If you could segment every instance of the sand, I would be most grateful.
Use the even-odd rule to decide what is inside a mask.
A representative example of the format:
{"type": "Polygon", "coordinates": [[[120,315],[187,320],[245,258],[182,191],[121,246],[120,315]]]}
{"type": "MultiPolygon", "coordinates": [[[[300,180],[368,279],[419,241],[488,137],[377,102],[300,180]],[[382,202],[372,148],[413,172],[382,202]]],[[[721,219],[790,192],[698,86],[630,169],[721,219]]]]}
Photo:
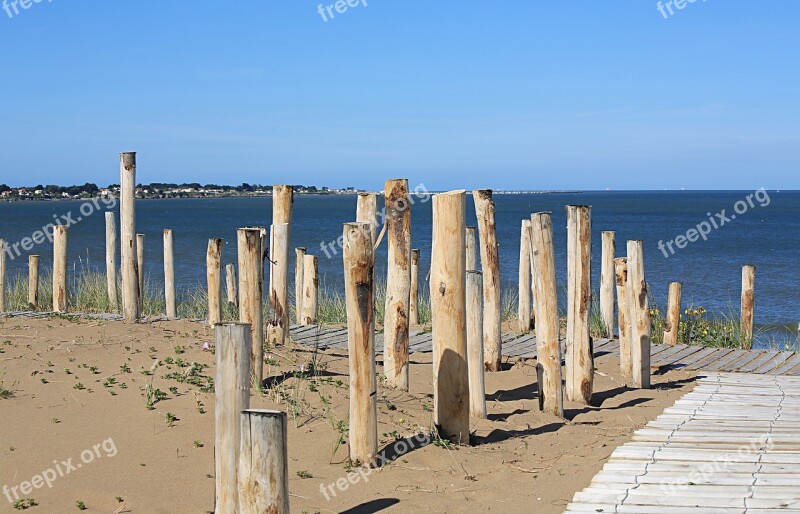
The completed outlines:
{"type": "MultiPolygon", "coordinates": [[[[0,486],[7,486],[0,498],[0,512],[16,512],[6,496],[32,498],[38,504],[28,512],[79,512],[78,501],[90,512],[173,513],[212,513],[214,505],[214,397],[206,377],[213,377],[214,354],[202,347],[214,340],[212,331],[188,320],[129,326],[116,322],[60,318],[0,318],[0,387],[13,391],[11,398],[0,399],[0,486]],[[149,382],[167,396],[148,410],[144,391],[149,382]],[[39,487],[23,495],[20,483],[33,480],[39,487]]],[[[567,404],[567,422],[537,411],[534,361],[508,361],[505,371],[486,375],[489,420],[472,422],[474,447],[455,447],[412,438],[432,426],[431,354],[412,354],[411,392],[403,393],[379,387],[378,438],[392,461],[368,474],[347,473],[347,442],[340,443],[340,429],[347,423],[347,356],[337,351],[314,352],[305,348],[295,351],[268,351],[265,372],[272,386],[266,393],[253,395],[252,408],[278,408],[290,412],[289,465],[292,512],[447,512],[560,513],[576,491],[586,487],[614,449],[693,386],[694,374],[676,369],[653,376],[653,390],[633,391],[621,386],[617,360],[609,355],[598,358],[594,407],[567,404]],[[398,446],[396,439],[410,437],[411,450],[393,458],[398,446]],[[315,363],[316,372],[306,378],[294,376],[315,363]]]]}

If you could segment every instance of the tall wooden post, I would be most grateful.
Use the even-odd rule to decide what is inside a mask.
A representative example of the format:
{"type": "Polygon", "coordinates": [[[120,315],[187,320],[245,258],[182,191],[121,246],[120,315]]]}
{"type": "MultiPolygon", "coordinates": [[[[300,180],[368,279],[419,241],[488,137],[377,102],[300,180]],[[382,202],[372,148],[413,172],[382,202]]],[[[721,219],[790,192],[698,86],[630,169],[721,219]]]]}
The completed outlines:
{"type": "Polygon", "coordinates": [[[537,353],[539,362],[542,366],[542,382],[538,385],[544,397],[544,411],[564,418],[561,360],[562,354],[559,339],[560,325],[559,320],[551,212],[541,212],[532,214],[531,242],[535,271],[534,282],[536,290],[536,317],[537,353]]]}
{"type": "Polygon", "coordinates": [[[473,418],[486,419],[487,415],[485,396],[484,369],[484,361],[482,337],[483,323],[482,278],[481,272],[469,269],[466,273],[466,309],[467,323],[466,327],[467,347],[467,359],[469,379],[470,413],[473,418]]]}
{"type": "Polygon", "coordinates": [[[614,334],[615,318],[614,300],[615,278],[615,269],[614,262],[616,249],[615,232],[611,231],[603,231],[602,236],[601,276],[600,293],[600,310],[607,337],[613,338],[614,334]]]}
{"type": "Polygon", "coordinates": [[[741,343],[743,349],[751,349],[753,340],[754,314],[754,291],[756,267],[753,265],[745,265],[742,270],[741,318],[741,343]]]}
{"type": "Polygon", "coordinates": [[[568,262],[568,296],[566,338],[567,343],[566,370],[566,394],[569,401],[590,405],[593,389],[594,366],[589,327],[589,319],[591,308],[591,208],[587,206],[567,206],[568,238],[567,250],[568,262]]]}
{"type": "Polygon", "coordinates": [[[664,344],[670,345],[674,345],[678,344],[678,337],[681,313],[681,307],[682,285],[680,282],[672,282],[669,286],[668,307],[664,335],[664,344]]]}
{"type": "Polygon", "coordinates": [[[0,312],[6,312],[6,248],[7,248],[5,240],[0,239],[0,312]]]}
{"type": "Polygon", "coordinates": [[[650,370],[651,320],[644,268],[644,253],[642,241],[628,241],[627,245],[628,273],[627,294],[628,306],[630,311],[631,329],[632,387],[644,389],[650,388],[651,377],[650,370]]]}
{"type": "Polygon", "coordinates": [[[465,219],[466,197],[464,190],[433,195],[433,245],[430,282],[431,288],[432,328],[434,359],[433,389],[434,393],[434,421],[442,437],[464,445],[469,444],[469,384],[467,363],[466,322],[466,235],[465,219]]]}
{"type": "Polygon", "coordinates": [[[53,228],[54,234],[53,247],[54,251],[53,264],[53,312],[63,313],[67,311],[67,300],[68,296],[67,281],[67,259],[68,237],[68,228],[63,225],[59,225],[53,228]]]}
{"type": "Polygon", "coordinates": [[[169,318],[177,318],[176,295],[174,268],[174,258],[173,231],[170,229],[164,229],[163,233],[164,255],[165,298],[166,308],[166,316],[169,318]]]}
{"type": "Polygon", "coordinates": [[[295,248],[295,271],[294,275],[295,283],[295,319],[298,324],[302,324],[303,305],[304,271],[304,258],[308,250],[304,247],[295,248]]]}
{"type": "Polygon", "coordinates": [[[236,274],[236,266],[232,263],[226,265],[226,280],[227,300],[230,306],[235,308],[238,307],[237,281],[236,274]]]}
{"type": "Polygon", "coordinates": [[[347,312],[350,382],[349,440],[351,461],[364,465],[371,466],[375,465],[378,450],[377,432],[376,373],[374,340],[375,336],[374,299],[374,259],[373,246],[368,223],[345,223],[343,231],[344,245],[343,254],[346,306],[347,312]]]}
{"type": "Polygon", "coordinates": [[[360,192],[357,197],[356,220],[358,222],[364,222],[370,224],[369,231],[371,234],[373,245],[376,239],[378,226],[377,213],[377,201],[378,195],[375,193],[360,192]]]}
{"type": "Polygon", "coordinates": [[[501,330],[502,319],[501,312],[501,283],[499,263],[499,247],[497,238],[495,216],[495,206],[490,189],[473,191],[480,241],[481,264],[483,275],[484,305],[484,339],[485,365],[487,370],[496,372],[501,370],[502,335],[501,330]]]}
{"type": "Polygon", "coordinates": [[[39,271],[40,255],[30,255],[29,260],[28,303],[28,308],[33,311],[38,310],[39,306],[38,298],[39,280],[39,271]]]}
{"type": "Polygon", "coordinates": [[[303,280],[304,281],[301,294],[302,298],[302,311],[299,318],[301,325],[314,325],[317,323],[318,307],[318,289],[319,285],[318,270],[318,260],[317,256],[311,255],[305,255],[303,259],[304,263],[303,280]]]}
{"type": "Polygon", "coordinates": [[[208,243],[206,265],[207,269],[208,323],[212,327],[222,322],[221,280],[221,271],[222,249],[223,239],[209,239],[208,243]]]}
{"type": "Polygon", "coordinates": [[[128,323],[135,322],[141,315],[139,300],[138,276],[139,272],[137,259],[136,242],[135,189],[136,179],[136,156],[134,152],[120,154],[120,205],[122,300],[123,320],[128,323]]]}
{"type": "Polygon", "coordinates": [[[465,230],[465,238],[466,257],[465,259],[466,271],[474,271],[479,270],[478,263],[478,256],[477,227],[468,226],[465,230]]]}
{"type": "Polygon", "coordinates": [[[249,324],[251,329],[252,348],[251,353],[251,375],[253,383],[260,387],[263,379],[263,353],[264,335],[263,312],[263,280],[262,233],[262,228],[239,228],[237,234],[239,281],[239,307],[240,321],[249,324]]]}
{"type": "Polygon", "coordinates": [[[518,315],[519,329],[522,333],[531,331],[531,276],[530,233],[531,223],[530,219],[522,220],[521,227],[518,290],[518,315]]]}
{"type": "Polygon", "coordinates": [[[387,385],[407,391],[409,386],[409,310],[411,286],[411,208],[407,179],[386,180],[384,191],[386,215],[388,255],[384,329],[384,369],[387,385]]]}
{"type": "Polygon", "coordinates": [[[215,476],[216,484],[215,513],[237,513],[239,487],[237,477],[239,466],[240,438],[241,438],[240,421],[241,412],[249,407],[250,400],[251,330],[248,324],[228,323],[223,325],[217,325],[215,330],[216,344],[215,348],[216,364],[216,373],[214,382],[215,394],[215,476]]]}
{"type": "Polygon", "coordinates": [[[631,386],[633,383],[633,372],[631,342],[631,330],[630,309],[627,298],[627,282],[628,278],[627,259],[623,257],[614,259],[616,288],[618,307],[618,322],[620,353],[620,365],[622,378],[624,386],[631,386]]]}
{"type": "Polygon", "coordinates": [[[272,224],[287,224],[291,225],[292,217],[292,210],[294,199],[292,186],[286,185],[275,185],[273,188],[273,217],[272,224]]]}
{"type": "Polygon", "coordinates": [[[145,286],[145,235],[140,233],[136,235],[136,245],[137,267],[138,273],[137,277],[138,281],[138,285],[137,287],[138,293],[139,313],[144,312],[144,299],[146,295],[145,286]]]}
{"type": "Polygon", "coordinates": [[[288,292],[289,278],[289,223],[272,224],[270,232],[271,236],[270,245],[270,279],[269,302],[268,329],[267,337],[270,344],[279,345],[284,345],[289,328],[289,296],[288,292]]]}
{"type": "Polygon", "coordinates": [[[412,249],[411,258],[411,283],[409,307],[409,325],[419,325],[419,267],[420,249],[412,249]]]}
{"type": "Polygon", "coordinates": [[[239,508],[236,514],[290,514],[288,460],[288,425],[287,414],[281,411],[248,409],[240,413],[240,429],[241,437],[238,475],[239,487],[239,508]]]}
{"type": "Polygon", "coordinates": [[[107,290],[109,305],[112,312],[116,312],[118,308],[116,268],[117,264],[116,256],[117,240],[116,218],[114,212],[105,212],[106,241],[106,268],[107,290]]]}

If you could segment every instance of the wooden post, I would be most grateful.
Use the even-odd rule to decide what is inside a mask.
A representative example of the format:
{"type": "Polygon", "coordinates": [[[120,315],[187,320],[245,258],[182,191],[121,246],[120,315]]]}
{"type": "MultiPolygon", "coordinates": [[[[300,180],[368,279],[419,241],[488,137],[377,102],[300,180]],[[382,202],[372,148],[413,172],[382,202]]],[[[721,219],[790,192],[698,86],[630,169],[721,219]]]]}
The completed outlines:
{"type": "Polygon", "coordinates": [[[317,323],[318,305],[318,289],[319,285],[318,272],[318,260],[317,256],[309,255],[305,255],[303,259],[303,279],[304,283],[302,289],[302,311],[299,318],[301,325],[313,325],[317,323]]]}
{"type": "Polygon", "coordinates": [[[295,319],[298,324],[302,324],[303,306],[304,272],[304,258],[307,252],[306,247],[295,248],[295,272],[294,276],[295,282],[295,319]]]}
{"type": "Polygon", "coordinates": [[[207,269],[208,323],[212,327],[222,322],[221,280],[221,271],[222,249],[223,239],[209,239],[208,243],[206,265],[207,269]]]}
{"type": "Polygon", "coordinates": [[[272,224],[270,231],[270,288],[269,292],[268,343],[279,346],[286,344],[286,337],[289,330],[289,297],[288,293],[289,275],[289,223],[272,224]]]}
{"type": "Polygon", "coordinates": [[[747,265],[743,267],[742,274],[741,314],[741,344],[743,349],[751,349],[753,340],[754,314],[754,291],[756,267],[753,265],[747,265]]]}
{"type": "Polygon", "coordinates": [[[541,212],[532,214],[531,238],[532,254],[536,273],[534,277],[536,292],[536,319],[537,353],[539,362],[542,366],[543,381],[539,385],[540,390],[544,395],[544,411],[564,418],[561,360],[562,354],[559,340],[560,324],[558,314],[558,306],[553,237],[551,212],[541,212]]]}
{"type": "Polygon", "coordinates": [[[467,226],[465,230],[466,265],[466,271],[474,271],[478,270],[478,255],[477,232],[477,228],[475,227],[467,226]]]}
{"type": "Polygon", "coordinates": [[[292,186],[286,185],[275,185],[273,188],[273,215],[272,224],[287,224],[291,225],[292,217],[292,210],[294,198],[292,186]]]}
{"type": "Polygon", "coordinates": [[[67,281],[67,259],[68,237],[68,228],[63,225],[56,225],[53,230],[54,234],[53,245],[54,252],[53,263],[53,312],[62,313],[67,311],[67,300],[68,296],[67,281]]]}
{"type": "Polygon", "coordinates": [[[377,199],[378,195],[375,193],[360,192],[357,197],[356,222],[364,222],[369,224],[370,226],[369,230],[371,234],[373,245],[376,239],[378,226],[377,213],[377,199]]]}
{"type": "Polygon", "coordinates": [[[669,286],[668,306],[666,324],[665,322],[664,344],[671,345],[677,345],[681,313],[681,307],[682,285],[680,282],[672,282],[669,286]]]}
{"type": "Polygon", "coordinates": [[[4,239],[0,239],[0,312],[6,312],[6,243],[4,239]]]}
{"type": "Polygon", "coordinates": [[[239,514],[290,514],[288,462],[288,420],[285,412],[270,410],[252,410],[248,409],[240,413],[240,428],[241,438],[238,468],[239,494],[239,508],[235,512],[239,514]]]}
{"type": "Polygon", "coordinates": [[[138,282],[138,287],[137,285],[138,295],[139,311],[140,313],[144,312],[144,299],[146,294],[145,289],[145,234],[136,234],[136,251],[138,276],[137,274],[138,282]]]}
{"type": "Polygon", "coordinates": [[[469,444],[469,384],[467,362],[466,321],[466,235],[465,218],[466,195],[464,190],[433,195],[433,245],[430,282],[431,286],[432,332],[434,353],[433,360],[434,421],[442,437],[464,445],[469,444]]]}
{"type": "Polygon", "coordinates": [[[628,271],[627,288],[627,300],[630,316],[631,333],[632,387],[644,389],[650,388],[650,355],[651,333],[651,320],[644,268],[644,253],[642,241],[628,241],[627,246],[628,271]]]}
{"type": "Polygon", "coordinates": [[[472,417],[480,419],[487,419],[487,414],[485,398],[483,341],[482,332],[483,328],[482,275],[480,271],[470,270],[466,272],[466,309],[467,323],[466,327],[467,347],[467,361],[469,378],[470,412],[472,417]]]}
{"type": "Polygon", "coordinates": [[[377,431],[377,410],[375,350],[374,341],[375,336],[374,299],[374,255],[369,223],[345,223],[343,230],[343,254],[346,306],[347,312],[350,382],[349,434],[350,460],[357,464],[369,466],[375,465],[378,450],[377,431]]]}
{"type": "Polygon", "coordinates": [[[116,312],[118,308],[116,269],[117,265],[116,255],[117,241],[117,237],[116,220],[114,212],[105,212],[106,241],[106,265],[107,293],[110,308],[112,312],[116,312]]]}
{"type": "Polygon", "coordinates": [[[124,321],[129,323],[137,321],[141,315],[139,300],[138,278],[139,272],[136,254],[136,226],[135,203],[136,165],[136,153],[120,153],[120,189],[121,261],[122,287],[122,308],[124,321]]]}
{"type": "Polygon", "coordinates": [[[614,320],[615,316],[614,303],[615,273],[615,268],[614,263],[616,247],[615,236],[615,232],[611,231],[603,231],[602,236],[601,276],[600,293],[600,310],[607,337],[614,338],[614,320]]]}
{"type": "Polygon", "coordinates": [[[618,307],[618,323],[620,350],[620,363],[622,379],[625,386],[629,386],[633,384],[632,379],[633,375],[631,342],[630,309],[627,299],[627,279],[628,275],[627,262],[627,258],[622,257],[614,259],[616,288],[618,307]]]}
{"type": "Polygon", "coordinates": [[[409,309],[409,325],[419,325],[419,267],[420,249],[412,249],[411,258],[411,283],[409,309]]]}
{"type": "Polygon", "coordinates": [[[239,228],[237,234],[239,281],[239,305],[240,321],[249,324],[251,328],[252,349],[251,354],[251,375],[253,383],[257,386],[261,385],[263,378],[263,352],[264,336],[263,313],[263,285],[262,228],[239,228]]]}
{"type": "Polygon", "coordinates": [[[216,364],[216,371],[214,383],[215,395],[215,472],[216,488],[215,513],[237,513],[239,487],[237,479],[237,471],[239,465],[240,439],[240,420],[241,412],[249,407],[250,400],[251,330],[247,324],[229,323],[215,327],[216,344],[215,348],[216,364]]]}
{"type": "Polygon", "coordinates": [[[30,310],[35,311],[39,308],[38,298],[39,280],[39,271],[40,255],[29,255],[29,273],[28,296],[28,306],[30,310]]]}
{"type": "Polygon", "coordinates": [[[409,311],[411,284],[411,205],[409,196],[407,179],[386,180],[385,187],[385,201],[388,255],[384,328],[384,369],[387,385],[407,391],[409,386],[409,311]]]}
{"type": "Polygon", "coordinates": [[[501,328],[502,319],[501,312],[501,287],[499,263],[499,248],[496,231],[495,212],[495,206],[490,189],[473,191],[480,243],[481,264],[483,275],[484,315],[484,338],[485,366],[488,371],[497,372],[501,370],[501,353],[502,349],[501,328]]]}
{"type": "Polygon", "coordinates": [[[164,251],[164,267],[165,289],[166,316],[169,318],[177,318],[176,297],[174,265],[173,231],[169,229],[164,229],[163,233],[164,251]]]}
{"type": "Polygon", "coordinates": [[[518,285],[518,314],[519,330],[524,333],[531,331],[531,276],[530,233],[531,223],[530,219],[522,220],[521,228],[518,285]]]}
{"type": "Polygon", "coordinates": [[[568,294],[566,340],[567,344],[566,369],[566,395],[568,400],[587,405],[591,404],[593,385],[594,366],[589,326],[591,306],[591,208],[587,206],[567,206],[568,238],[567,248],[568,266],[568,294]]]}
{"type": "Polygon", "coordinates": [[[227,300],[230,306],[234,308],[238,307],[237,283],[236,274],[236,266],[232,263],[226,265],[226,278],[227,300]]]}

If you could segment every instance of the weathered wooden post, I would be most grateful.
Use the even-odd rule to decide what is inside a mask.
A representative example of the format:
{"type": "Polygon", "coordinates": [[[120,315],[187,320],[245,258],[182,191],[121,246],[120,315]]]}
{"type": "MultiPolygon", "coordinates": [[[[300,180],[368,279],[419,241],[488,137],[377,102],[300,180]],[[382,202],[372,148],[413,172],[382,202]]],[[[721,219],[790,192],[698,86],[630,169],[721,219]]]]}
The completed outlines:
{"type": "Polygon", "coordinates": [[[377,235],[378,224],[377,215],[377,201],[378,195],[375,193],[360,192],[357,197],[356,222],[367,222],[370,226],[369,230],[371,234],[373,245],[374,245],[377,235]]]}
{"type": "Polygon", "coordinates": [[[632,385],[633,369],[632,362],[630,309],[627,298],[627,279],[628,275],[627,262],[627,258],[622,257],[614,259],[616,289],[618,305],[618,324],[620,351],[620,366],[623,383],[626,387],[632,385]]]}
{"type": "Polygon", "coordinates": [[[466,194],[463,190],[433,195],[433,244],[430,281],[431,287],[432,330],[434,354],[433,359],[434,422],[442,437],[464,445],[469,444],[469,383],[467,363],[466,318],[466,233],[465,220],[466,194]]]}
{"type": "Polygon", "coordinates": [[[615,239],[616,235],[614,231],[603,231],[602,236],[601,276],[600,293],[600,310],[607,337],[614,338],[615,315],[614,302],[615,276],[615,268],[614,263],[616,248],[616,244],[615,239]]]}
{"type": "Polygon", "coordinates": [[[409,385],[409,311],[411,287],[411,208],[407,179],[392,179],[385,182],[385,201],[388,254],[384,330],[384,369],[387,385],[408,391],[409,385]]]}
{"type": "Polygon", "coordinates": [[[54,251],[53,264],[53,312],[62,313],[67,311],[67,300],[68,296],[67,281],[67,259],[68,237],[68,228],[63,225],[56,225],[53,230],[53,247],[54,251]]]}
{"type": "Polygon", "coordinates": [[[39,308],[38,298],[39,280],[39,271],[40,255],[30,255],[28,265],[29,263],[28,300],[28,306],[30,310],[35,311],[39,308]]]}
{"type": "Polygon", "coordinates": [[[6,241],[0,238],[0,312],[6,312],[6,241]]]}
{"type": "Polygon", "coordinates": [[[291,225],[293,203],[294,199],[292,186],[286,185],[275,185],[273,188],[273,215],[272,224],[286,224],[291,225]]]}
{"type": "Polygon", "coordinates": [[[146,295],[145,288],[145,235],[140,233],[136,235],[136,251],[138,276],[137,274],[138,283],[137,287],[138,293],[139,313],[144,313],[144,299],[146,295]]]}
{"type": "Polygon", "coordinates": [[[289,235],[290,225],[286,223],[272,225],[270,231],[270,279],[269,302],[268,329],[267,337],[270,344],[281,346],[286,343],[286,337],[289,330],[289,296],[288,292],[289,278],[289,235]]]}
{"type": "Polygon", "coordinates": [[[221,271],[222,249],[223,239],[209,239],[207,249],[207,257],[206,261],[207,273],[208,323],[212,327],[222,322],[221,281],[221,271]]]}
{"type": "Polygon", "coordinates": [[[467,226],[465,229],[465,245],[466,257],[465,259],[466,271],[478,271],[478,256],[477,227],[467,226]]]}
{"type": "Polygon", "coordinates": [[[501,283],[499,265],[499,246],[496,232],[495,207],[491,189],[473,191],[480,243],[481,266],[483,274],[484,316],[484,336],[485,366],[488,371],[497,372],[501,370],[502,337],[501,330],[502,319],[501,312],[501,283]]]}
{"type": "Polygon", "coordinates": [[[632,387],[644,389],[650,388],[650,356],[651,334],[651,320],[644,267],[644,253],[642,241],[627,241],[627,261],[628,267],[627,290],[627,301],[630,312],[631,337],[632,387]]]}
{"type": "Polygon", "coordinates": [[[411,284],[409,308],[409,325],[419,325],[419,267],[420,249],[412,249],[411,258],[411,284]]]}
{"type": "Polygon", "coordinates": [[[286,413],[281,411],[248,409],[240,413],[240,425],[241,439],[238,465],[239,499],[239,509],[234,512],[238,514],[290,514],[288,462],[288,422],[286,413]]]}
{"type": "Polygon", "coordinates": [[[594,366],[589,326],[589,319],[591,308],[591,208],[587,206],[573,206],[566,206],[568,235],[567,249],[568,265],[568,294],[566,340],[567,344],[566,366],[566,395],[568,400],[588,405],[592,402],[594,366]]]}
{"type": "Polygon", "coordinates": [[[536,319],[537,353],[539,362],[542,366],[542,382],[538,385],[544,397],[544,410],[559,417],[564,417],[561,361],[562,355],[559,339],[560,324],[558,314],[558,305],[551,212],[540,212],[532,214],[531,238],[532,254],[536,273],[534,277],[536,292],[536,319]]]}
{"type": "Polygon", "coordinates": [[[350,376],[349,440],[351,461],[368,466],[375,466],[378,449],[377,432],[377,410],[375,350],[374,341],[375,336],[374,299],[374,261],[373,244],[368,223],[357,222],[344,224],[343,235],[344,245],[343,254],[348,333],[348,353],[350,376]]]}
{"type": "Polygon", "coordinates": [[[236,276],[236,266],[232,263],[226,265],[226,280],[227,300],[230,306],[234,308],[238,307],[237,281],[236,276]]]}
{"type": "Polygon", "coordinates": [[[668,307],[664,335],[664,344],[670,345],[674,345],[678,344],[678,337],[681,313],[681,307],[682,285],[680,282],[672,282],[669,286],[668,307]]]}
{"type": "Polygon", "coordinates": [[[138,268],[136,242],[135,190],[136,178],[136,156],[134,152],[120,154],[120,210],[121,244],[122,307],[124,321],[129,323],[138,320],[141,315],[139,300],[138,276],[140,272],[138,268]]]}
{"type": "Polygon", "coordinates": [[[531,331],[531,278],[530,231],[531,223],[530,219],[522,220],[521,227],[518,290],[518,315],[519,329],[522,333],[531,331]]]}
{"type": "Polygon", "coordinates": [[[317,256],[311,255],[304,255],[304,263],[302,295],[302,311],[300,315],[300,325],[315,325],[317,322],[318,308],[318,289],[319,285],[318,270],[318,260],[317,256]]]}
{"type": "Polygon", "coordinates": [[[116,256],[117,239],[116,220],[114,212],[105,212],[106,241],[106,272],[108,301],[112,312],[116,312],[118,308],[116,269],[117,265],[116,256]]]}
{"type": "Polygon", "coordinates": [[[473,270],[466,270],[466,310],[467,322],[466,326],[467,348],[467,361],[469,378],[470,412],[471,416],[480,419],[486,419],[487,415],[485,396],[483,343],[482,331],[483,327],[482,276],[481,272],[473,270]]]}
{"type": "Polygon", "coordinates": [[[302,324],[303,307],[302,304],[303,300],[304,278],[304,258],[308,250],[304,247],[295,248],[295,271],[294,275],[295,283],[295,319],[298,324],[302,324]]]}
{"type": "Polygon", "coordinates": [[[241,412],[249,407],[250,402],[251,330],[249,325],[238,323],[227,323],[215,327],[215,339],[216,372],[214,381],[215,397],[215,472],[216,488],[215,513],[237,513],[239,484],[237,478],[237,469],[239,469],[239,458],[241,433],[240,420],[241,412]]]}
{"type": "Polygon", "coordinates": [[[742,270],[741,318],[741,325],[740,329],[741,335],[741,344],[743,349],[751,349],[753,340],[754,314],[754,291],[756,267],[753,265],[745,265],[742,270]]]}
{"type": "Polygon", "coordinates": [[[165,298],[166,308],[166,316],[169,318],[177,318],[176,297],[174,266],[173,230],[169,229],[164,229],[163,233],[164,255],[165,298]]]}
{"type": "Polygon", "coordinates": [[[251,376],[254,384],[260,386],[263,379],[263,353],[264,335],[263,312],[263,285],[262,228],[239,228],[237,232],[237,240],[239,279],[239,307],[240,321],[250,325],[252,345],[251,356],[251,376]]]}

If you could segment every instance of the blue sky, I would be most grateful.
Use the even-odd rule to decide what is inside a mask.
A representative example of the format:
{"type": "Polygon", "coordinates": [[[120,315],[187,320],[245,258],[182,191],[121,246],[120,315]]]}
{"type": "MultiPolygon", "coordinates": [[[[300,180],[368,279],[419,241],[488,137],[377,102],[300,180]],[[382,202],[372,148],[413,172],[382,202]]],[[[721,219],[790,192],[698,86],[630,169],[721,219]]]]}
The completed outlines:
{"type": "Polygon", "coordinates": [[[665,19],[651,0],[579,1],[437,2],[371,0],[325,22],[318,12],[319,0],[164,1],[45,0],[10,17],[0,10],[0,182],[13,184],[97,182],[102,185],[118,181],[118,152],[137,150],[140,182],[289,183],[380,188],[385,178],[404,177],[433,189],[488,187],[499,189],[754,189],[758,187],[800,189],[800,68],[798,64],[800,3],[793,1],[697,0],[665,19]]]}

